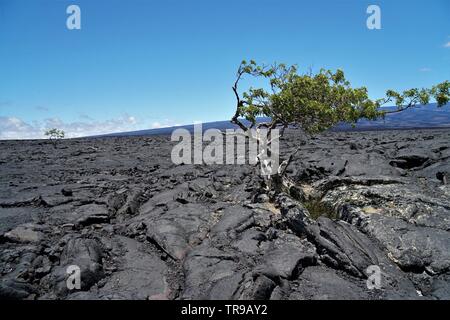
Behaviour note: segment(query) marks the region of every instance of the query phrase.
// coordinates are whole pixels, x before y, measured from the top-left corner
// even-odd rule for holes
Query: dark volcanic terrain
[[[226,165],[173,165],[170,159],[172,142],[165,136],[82,139],[60,141],[55,149],[49,141],[0,141],[0,298],[37,299],[450,299],[450,130],[420,130],[325,133],[309,141],[297,155],[288,174],[299,183],[291,191],[292,197],[282,194],[272,199],[260,190],[260,178],[250,166]],[[67,267],[77,265],[81,271],[81,290],[67,290]],[[381,288],[368,289],[367,284],[367,268],[374,265],[381,269]],[[292,149],[298,144],[296,131],[289,131],[281,143],[282,150]]]

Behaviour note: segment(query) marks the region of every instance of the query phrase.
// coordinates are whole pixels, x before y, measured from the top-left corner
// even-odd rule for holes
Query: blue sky
[[[234,111],[234,97],[230,88],[239,62],[244,58],[269,63],[276,61],[299,65],[300,69],[342,68],[354,86],[367,86],[371,97],[380,98],[388,88],[401,90],[411,87],[426,87],[448,79],[450,74],[450,0],[423,1],[329,0],[304,1],[298,0],[163,0],[70,0],[0,0],[0,138],[19,138],[38,137],[46,126],[58,126],[66,130],[70,136],[126,130],[145,129],[159,126],[229,119]],[[76,3],[81,9],[81,30],[67,30],[66,25],[66,7]],[[371,3],[381,7],[381,30],[369,30],[366,26],[366,9]]]

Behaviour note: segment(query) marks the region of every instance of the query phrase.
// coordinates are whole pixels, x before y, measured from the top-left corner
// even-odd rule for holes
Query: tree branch
[[[306,143],[307,142],[303,140],[302,142],[301,140],[300,146],[297,147],[294,151],[290,153],[287,159],[282,162],[279,166],[278,170],[278,174],[282,176],[284,175],[288,167],[291,163],[293,159],[293,158],[298,152]]]
[[[398,113],[404,111],[413,107],[418,103],[417,98],[415,98],[411,100],[408,105],[405,106],[397,109],[396,110],[386,111],[385,110],[384,114],[391,114]]]
[[[231,120],[231,122],[239,126],[243,131],[247,131],[248,129],[238,118],[240,114],[240,110],[243,105],[243,103],[240,98],[238,91],[238,83],[240,80],[244,72],[242,68],[243,67],[239,67],[237,75],[237,78],[232,88],[233,91],[235,95],[237,101],[236,110],[234,115]]]

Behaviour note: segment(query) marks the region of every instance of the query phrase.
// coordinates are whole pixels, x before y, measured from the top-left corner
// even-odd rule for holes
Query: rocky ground
[[[327,133],[310,140],[297,156],[288,173],[298,183],[289,196],[282,194],[272,199],[259,188],[260,179],[249,166],[174,165],[170,160],[171,144],[169,137],[133,137],[63,140],[55,148],[48,141],[0,141],[0,298],[37,299],[450,299],[450,129],[400,131]],[[67,268],[72,264],[81,268],[81,290],[67,290]],[[367,288],[368,267],[375,265],[381,269],[381,288]],[[283,149],[292,149],[298,144],[298,132],[290,131],[282,141]]]

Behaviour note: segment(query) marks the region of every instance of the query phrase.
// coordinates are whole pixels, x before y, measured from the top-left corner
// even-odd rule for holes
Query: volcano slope
[[[450,299],[450,129],[435,130],[325,133],[310,140],[297,155],[288,172],[297,183],[290,196],[283,194],[274,197],[260,192],[260,178],[251,167],[243,165],[173,165],[169,157],[174,144],[165,136],[82,139],[60,141],[55,149],[48,141],[0,141],[0,299]],[[74,265],[80,269],[80,289],[69,289],[67,268]],[[289,130],[280,144],[286,153],[297,145],[299,132]],[[368,285],[374,265],[380,272],[379,285]]]

